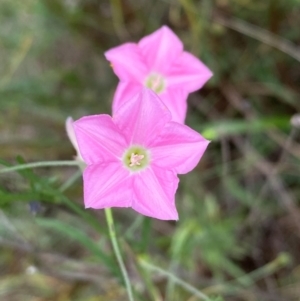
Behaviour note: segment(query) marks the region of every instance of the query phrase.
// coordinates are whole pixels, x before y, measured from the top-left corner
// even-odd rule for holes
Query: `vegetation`
[[[199,91],[190,95],[187,124],[201,133],[212,142],[196,170],[182,177],[177,195],[177,206],[180,218],[178,222],[166,222],[144,217],[129,209],[113,209],[119,241],[133,288],[135,300],[180,301],[212,300],[217,301],[286,301],[299,300],[300,292],[300,177],[300,19],[300,0],[270,0],[266,1],[232,0],[155,0],[151,1],[115,0],[0,0],[0,146],[1,167],[37,161],[71,160],[75,153],[66,135],[64,122],[69,115],[75,119],[88,114],[110,113],[111,102],[117,80],[103,54],[105,50],[127,41],[136,41],[165,24],[174,30],[184,42],[185,49],[195,54],[214,72],[213,78]],[[122,278],[109,239],[103,210],[85,210],[83,205],[81,175],[77,167],[59,167],[20,170],[16,172],[0,174],[0,299],[9,301],[46,300],[65,301],[128,300]]]

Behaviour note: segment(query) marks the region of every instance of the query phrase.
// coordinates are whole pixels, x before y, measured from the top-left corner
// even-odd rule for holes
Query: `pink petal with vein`
[[[198,133],[187,126],[173,122],[169,122],[164,128],[164,129],[151,146],[151,161],[153,165],[168,169],[180,174],[185,174],[195,168],[207,147],[209,143],[209,141],[205,139]]]
[[[146,147],[155,139],[167,122],[171,120],[171,115],[168,109],[154,92],[146,88],[125,103],[114,113],[113,118],[116,124],[125,135],[129,144],[137,144]]]
[[[126,102],[134,97],[144,88],[141,84],[134,82],[119,82],[113,98],[113,106],[112,104],[113,109],[113,113],[125,102]]]
[[[132,208],[141,214],[163,220],[178,220],[178,214],[175,205],[175,194],[178,184],[178,178],[173,172],[154,167],[154,169],[150,168],[136,175],[134,179],[134,194]]]
[[[83,174],[84,184],[84,200],[86,208],[91,208],[98,209],[110,207],[130,207],[132,203],[133,192],[132,189],[132,177],[130,177],[129,171],[122,167],[120,163],[113,163],[98,165],[99,164],[89,166],[85,169]]]
[[[119,129],[114,123],[111,116],[102,114],[104,115],[95,115],[84,117],[73,123],[75,133],[81,154],[86,164],[91,164],[115,161],[119,161],[127,145],[124,136]]]
[[[191,54],[187,52],[183,52],[174,63],[167,76],[168,80],[168,85],[171,87],[176,86],[177,88],[181,88],[190,93],[199,89],[211,78],[212,72],[197,58]]]
[[[105,56],[107,60],[111,62],[114,71],[121,81],[133,81],[140,82],[142,77],[143,80],[148,72],[148,69],[144,61],[139,48],[138,48],[137,44],[133,43],[126,43],[124,44],[113,48],[105,52]]]
[[[170,111],[172,116],[172,121],[178,122],[180,123],[184,123],[186,115],[187,109],[187,101],[188,93],[183,89],[182,89],[175,87],[169,87],[165,92],[159,95],[159,96],[164,103]]]
[[[151,34],[141,39],[138,44],[145,61],[146,61],[148,67],[151,70],[165,74],[170,70],[172,64],[176,61],[183,50],[183,44],[170,28],[166,26],[162,26],[162,27]]]

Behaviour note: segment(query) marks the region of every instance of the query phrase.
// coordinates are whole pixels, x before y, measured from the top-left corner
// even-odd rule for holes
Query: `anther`
[[[130,165],[130,167],[135,166],[139,166],[141,165],[141,161],[144,157],[144,155],[140,155],[132,153],[131,154],[129,167]]]

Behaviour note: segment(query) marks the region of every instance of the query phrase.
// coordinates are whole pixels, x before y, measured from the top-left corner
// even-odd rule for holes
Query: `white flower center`
[[[163,92],[164,91],[166,87],[166,83],[165,78],[161,75],[156,73],[152,73],[146,78],[145,82],[145,86],[153,91],[158,94]]]
[[[133,145],[127,149],[124,153],[122,159],[123,165],[131,171],[139,171],[143,169],[147,168],[150,162],[150,152],[143,147],[135,145]]]

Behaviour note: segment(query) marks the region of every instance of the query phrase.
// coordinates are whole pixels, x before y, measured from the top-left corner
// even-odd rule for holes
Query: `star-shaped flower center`
[[[161,75],[156,73],[152,73],[146,78],[145,85],[148,88],[152,90],[156,93],[158,94],[163,92],[164,91],[166,87],[165,78]]]
[[[130,148],[126,150],[123,156],[123,162],[124,166],[132,171],[136,171],[141,170],[145,168],[149,165],[150,160],[150,156],[148,151],[142,147],[140,146],[131,146]]]
[[[141,164],[141,160],[144,159],[145,156],[144,155],[140,155],[132,153],[130,158],[130,162],[132,162],[128,165],[131,167],[136,166],[140,166]]]

